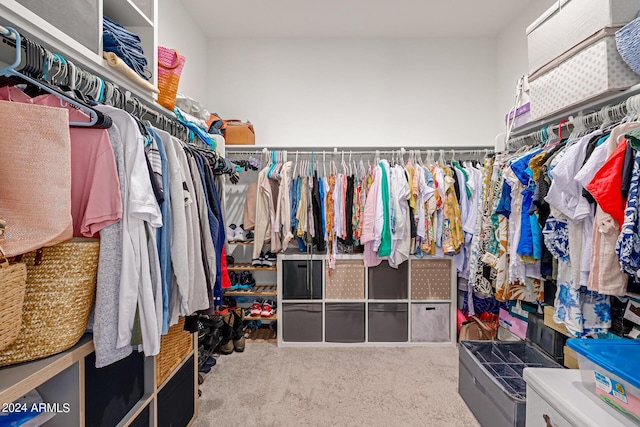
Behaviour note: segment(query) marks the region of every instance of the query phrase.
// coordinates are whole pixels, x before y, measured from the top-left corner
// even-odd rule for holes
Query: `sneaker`
[[[227,296],[223,297],[222,303],[219,311],[218,314],[223,315],[232,312],[237,309],[237,303],[235,298],[231,297],[225,297]]]
[[[250,315],[254,317],[258,317],[262,315],[261,314],[263,310],[263,306],[264,300],[260,299],[256,299],[258,300],[255,300],[251,307]]]
[[[235,262],[235,258],[231,255],[226,255],[226,261],[227,265],[233,265]]]
[[[239,279],[239,289],[248,290],[255,286],[256,282],[251,272],[247,271],[244,271],[241,275]]]
[[[232,314],[233,318],[233,341],[234,351],[239,352],[243,352],[245,348],[245,341],[243,323],[242,319],[235,310]]]
[[[263,266],[267,266],[272,267],[276,265],[277,263],[277,255],[269,251],[267,251],[264,255]]]
[[[271,300],[268,300],[264,302],[262,306],[261,317],[271,317],[275,315],[276,309],[276,305],[275,301]]]
[[[240,285],[238,275],[235,271],[231,271],[230,273],[229,271],[229,277],[231,284],[231,286],[227,289],[234,290],[238,290]]]
[[[234,234],[233,241],[239,242],[243,242],[246,240],[245,235],[245,230],[244,230],[242,225],[235,227],[235,232]]]
[[[252,265],[255,266],[259,267],[264,266],[265,258],[264,259],[264,254],[265,253],[261,252],[259,257],[257,258],[253,258],[252,261]]]
[[[251,231],[245,230],[245,236],[244,236],[246,241],[253,241],[254,239],[254,233]]]
[[[230,225],[226,227],[226,229],[227,241],[230,242],[234,241],[236,233],[236,228],[238,227],[234,224],[230,224]]]

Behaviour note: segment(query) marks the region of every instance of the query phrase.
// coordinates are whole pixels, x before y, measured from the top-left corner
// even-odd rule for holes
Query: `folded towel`
[[[103,52],[103,56],[109,65],[119,72],[125,76],[130,80],[139,86],[154,93],[160,93],[158,88],[142,78],[132,69],[123,62],[122,59],[112,52]]]

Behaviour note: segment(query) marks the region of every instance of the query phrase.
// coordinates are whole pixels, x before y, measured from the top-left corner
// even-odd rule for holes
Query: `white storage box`
[[[542,67],[605,27],[621,27],[633,20],[640,9],[640,0],[559,0],[539,18],[527,28],[529,74],[532,74]]]
[[[577,353],[580,372],[584,386],[609,405],[640,425],[640,341],[627,339],[569,339],[566,344]]]
[[[635,424],[614,410],[600,403],[597,398],[582,386],[580,373],[576,370],[563,370],[543,368],[525,368],[523,377],[526,382],[526,427],[545,427],[549,425],[556,427],[617,427],[634,426]]]
[[[536,120],[569,108],[577,106],[614,92],[624,90],[640,82],[640,76],[634,73],[622,59],[617,51],[615,37],[612,29],[605,29],[538,71],[529,77],[531,105],[531,119]]]

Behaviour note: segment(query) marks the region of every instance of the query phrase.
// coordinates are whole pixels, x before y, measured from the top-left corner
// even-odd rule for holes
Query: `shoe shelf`
[[[253,343],[262,343],[277,344],[277,331],[275,330],[264,328],[258,328],[260,329],[253,330],[245,334],[245,338],[248,342]]]
[[[225,295],[230,296],[277,296],[277,289],[276,285],[255,285],[252,289],[244,290],[241,289],[237,290],[229,290],[225,292]]]
[[[229,266],[228,265],[228,270],[231,271],[245,271],[243,270],[250,271],[275,271],[277,270],[276,266],[270,267],[259,266],[255,266],[251,264],[233,264]]]
[[[254,241],[228,241],[228,244],[231,245],[244,245],[248,246],[251,245],[251,247],[254,243]]]
[[[243,315],[243,320],[248,321],[276,321],[278,318],[278,312],[277,312],[272,316],[268,317],[256,316],[247,315]]]

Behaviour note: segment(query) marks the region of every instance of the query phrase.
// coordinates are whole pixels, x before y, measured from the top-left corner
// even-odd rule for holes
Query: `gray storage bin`
[[[524,368],[529,367],[558,368],[562,367],[532,345],[524,342],[461,341],[459,352],[459,393],[469,408],[482,426],[501,427],[524,427],[526,418],[526,385],[522,377]]]
[[[322,299],[322,282],[323,266],[322,261],[317,260],[313,261],[307,260],[285,260],[282,262],[283,274],[283,299]]]
[[[414,342],[450,342],[450,303],[416,303],[412,305],[412,323],[411,340]]]
[[[283,336],[283,342],[322,342],[322,303],[284,303],[281,308],[281,317]]]
[[[408,308],[407,304],[395,303],[369,303],[368,312],[368,325],[369,333],[368,340],[371,342],[408,342]]]
[[[325,303],[325,342],[352,343],[365,342],[365,303]]]
[[[408,262],[404,262],[396,269],[389,266],[388,262],[383,261],[380,265],[370,268],[368,274],[368,285],[369,299],[408,299]]]

